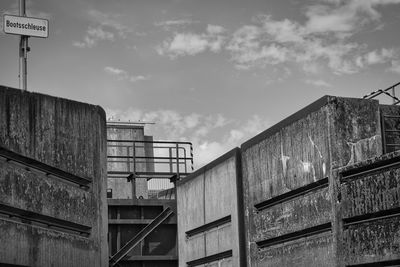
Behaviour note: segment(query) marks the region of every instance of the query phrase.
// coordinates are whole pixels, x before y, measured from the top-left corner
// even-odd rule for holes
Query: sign
[[[29,17],[19,16],[8,15],[4,15],[3,26],[4,32],[6,33],[20,35],[36,37],[47,38],[48,36],[48,20]]]

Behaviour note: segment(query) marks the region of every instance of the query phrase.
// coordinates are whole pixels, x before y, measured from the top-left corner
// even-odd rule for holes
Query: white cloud
[[[225,32],[225,28],[221,26],[217,25],[213,25],[209,24],[207,26],[207,32],[212,35],[216,35],[221,34]]]
[[[118,15],[112,14],[107,14],[94,9],[90,10],[89,10],[88,14],[90,19],[91,19],[94,24],[99,25],[105,28],[109,28],[111,32],[112,31],[115,31],[121,38],[125,38],[128,33],[132,32],[133,31],[126,26],[122,24],[119,20],[121,20],[121,16],[117,14]]]
[[[91,48],[95,46],[98,42],[98,41],[105,40],[114,41],[115,37],[113,33],[108,31],[103,30],[103,28],[99,26],[95,27],[89,26],[89,27],[83,40],[84,41],[78,42],[74,42],[73,45],[77,47],[84,48]]]
[[[159,55],[167,55],[171,58],[188,55],[195,55],[207,51],[218,52],[224,50],[230,54],[231,60],[238,69],[262,68],[269,65],[278,66],[296,65],[307,73],[317,73],[327,69],[338,75],[355,73],[376,64],[385,64],[391,60],[397,60],[399,56],[399,51],[391,48],[383,48],[372,50],[364,43],[355,42],[353,38],[355,34],[370,26],[376,29],[382,28],[381,17],[378,7],[391,4],[399,4],[400,0],[318,0],[303,10],[306,20],[302,23],[288,19],[276,20],[269,15],[260,15],[254,18],[252,24],[242,26],[230,33],[220,26],[208,25],[206,32],[201,34],[196,34],[191,32],[183,33],[175,32],[173,36],[163,42],[157,49]]]
[[[309,7],[306,13],[308,20],[306,27],[309,32],[326,34],[335,33],[346,33],[351,34],[360,29],[365,25],[373,22],[378,23],[381,16],[377,9],[378,6],[400,3],[400,0],[350,0],[346,1],[332,0],[324,0],[326,4],[314,5]]]
[[[105,14],[97,10],[92,9],[88,11],[88,17],[91,22],[91,24],[86,31],[83,41],[77,41],[73,42],[73,45],[80,48],[91,48],[97,45],[97,42],[106,40],[109,41],[114,41],[117,37],[125,39],[128,33],[132,32],[130,29],[119,22],[120,16],[118,15]]]
[[[362,67],[368,66],[370,65],[381,64],[386,63],[391,61],[391,59],[396,57],[396,53],[394,49],[386,49],[384,48],[380,50],[374,50],[367,53],[356,58],[356,62],[357,66]]]
[[[105,72],[106,72],[113,75],[120,76],[126,76],[127,74],[127,72],[121,69],[116,68],[108,66],[104,68]]]
[[[189,55],[195,55],[203,52],[209,50],[216,53],[220,51],[224,42],[225,38],[223,35],[224,29],[223,27],[214,25],[208,25],[206,33],[199,34],[188,32],[190,33],[175,33],[173,38],[164,41],[161,45],[156,48],[157,52],[161,55],[166,55],[171,58],[175,58],[180,56]]]
[[[317,73],[324,65],[336,74],[349,74],[357,72],[371,65],[384,63],[397,54],[393,50],[383,48],[379,51],[369,51],[366,45],[353,42],[349,39],[357,30],[359,26],[378,19],[380,14],[373,8],[378,3],[366,3],[353,0],[344,3],[337,1],[329,1],[329,4],[311,6],[306,13],[308,20],[303,24],[286,19],[282,20],[275,20],[270,16],[258,16],[254,21],[254,25],[246,25],[236,30],[226,48],[231,54],[232,60],[239,69],[246,69],[254,67],[262,67],[266,65],[274,65],[282,63],[298,63],[303,70],[307,72]],[[347,10],[347,8],[351,10],[345,12],[341,9]],[[370,16],[361,16],[366,13]]]
[[[182,27],[196,23],[198,22],[191,19],[185,18],[183,19],[168,20],[154,23],[155,26],[158,27],[162,27],[163,29],[168,30],[174,29],[180,27]]]
[[[129,77],[129,81],[132,82],[142,81],[149,80],[150,78],[150,76],[136,75],[138,76],[131,76]]]
[[[135,82],[147,80],[151,79],[150,78],[150,76],[136,75],[138,76],[131,75],[126,71],[121,69],[109,66],[108,66],[104,68],[104,70],[105,72],[116,77],[117,77],[118,80],[126,80],[134,83]]]
[[[354,70],[351,65],[347,62],[346,55],[357,50],[358,45],[351,43],[344,43],[339,40],[335,42],[329,41],[309,33],[306,28],[296,22],[292,22],[286,19],[281,21],[275,21],[269,16],[258,16],[256,25],[246,25],[236,31],[226,49],[231,52],[232,58],[239,68],[248,68],[257,66],[272,65],[287,62],[296,62],[300,64],[304,70],[315,70],[315,63],[320,60],[325,60],[330,68],[339,73],[348,73]]]
[[[391,66],[389,70],[393,72],[398,73],[400,74],[400,60],[392,60],[391,62]]]
[[[332,85],[323,80],[306,80],[306,83],[312,85],[316,87],[332,87]]]

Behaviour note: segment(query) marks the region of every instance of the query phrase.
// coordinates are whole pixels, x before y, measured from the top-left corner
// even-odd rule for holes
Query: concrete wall
[[[106,162],[106,128],[105,113],[100,107],[35,93],[25,92],[15,89],[0,87],[0,147],[25,157],[44,164],[50,168],[58,169],[70,174],[91,180],[88,190],[32,167],[27,168],[24,162],[17,164],[2,157],[0,164],[0,225],[0,264],[12,264],[24,266],[107,266],[108,259],[107,242]],[[75,232],[70,232],[62,228],[51,228],[53,221],[59,222],[63,225],[72,224],[88,227],[90,232],[88,236]],[[16,216],[8,216],[9,212],[17,214]],[[41,218],[41,223],[37,222],[36,218]]]
[[[372,266],[396,266],[400,264],[399,236],[400,232],[400,206],[399,201],[400,185],[399,181],[400,173],[400,152],[396,151],[334,170],[333,175],[335,183],[333,200],[336,204],[336,224],[334,225],[337,239],[338,261],[338,266],[351,266],[355,265]],[[383,129],[390,130],[383,135],[387,144],[400,144],[399,133],[393,130],[400,130],[399,120],[400,106],[380,106]],[[393,151],[396,146],[388,146],[388,150]]]
[[[129,182],[123,178],[108,178],[108,188],[112,189],[113,194],[113,198],[120,199],[130,199],[134,196],[135,198],[138,197],[148,198],[147,179],[138,178]],[[144,140],[144,129],[142,126],[126,125],[107,125],[107,139],[112,140],[119,140],[142,141]],[[108,147],[108,155],[121,156],[133,156],[133,142],[109,142],[109,145],[118,145],[124,147]],[[128,176],[128,173],[133,172],[134,168],[132,158],[128,163],[127,159],[122,159],[127,162],[115,163],[108,163],[108,171],[122,171],[127,172],[126,177]],[[136,147],[136,156],[145,156],[145,147],[140,148],[137,146],[143,146],[143,143],[137,143]],[[140,163],[136,165],[136,171],[146,171],[146,163]]]
[[[335,266],[339,241],[336,234],[338,221],[336,204],[332,197],[336,194],[334,170],[382,154],[379,106],[378,101],[331,97],[324,97],[255,137],[242,145],[244,203],[246,242],[248,252],[247,265],[253,266]]]
[[[244,259],[243,254],[244,250],[240,248],[239,236],[240,232],[240,222],[238,195],[241,191],[240,172],[240,158],[239,149],[234,149],[218,159],[185,178],[177,183],[178,232],[179,262],[179,266],[187,266],[188,262],[204,259],[210,256],[217,255],[223,252],[230,251],[232,255],[219,260],[208,262],[209,266],[242,266],[240,261]],[[216,225],[215,222],[230,215],[231,220]],[[198,229],[197,233],[191,235],[188,232]],[[210,226],[205,229],[205,224]],[[203,264],[197,266],[203,266]]]
[[[400,106],[380,106],[378,101],[325,96],[243,144],[241,148],[232,151],[179,182],[177,186],[179,261],[180,266],[304,266],[400,266],[399,238],[400,234],[400,181],[400,151],[383,154],[383,148],[390,152],[400,148]],[[231,214],[231,222],[212,227],[218,219]],[[220,252],[231,250],[233,256],[211,261]],[[246,250],[246,261],[239,264],[237,251]],[[240,222],[244,219],[244,242],[240,238]]]

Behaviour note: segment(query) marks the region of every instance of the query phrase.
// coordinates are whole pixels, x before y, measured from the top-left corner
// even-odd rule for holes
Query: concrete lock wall
[[[243,208],[239,208],[241,196],[240,153],[239,149],[234,149],[218,159],[195,172],[177,183],[178,232],[179,266],[243,266],[244,254],[244,248],[239,244],[244,244],[240,236],[243,232],[241,221],[242,216],[241,212]]]
[[[381,105],[375,100],[368,100],[325,96],[243,144],[235,154],[241,158],[241,164],[236,161],[236,173],[239,183],[233,186],[228,179],[233,162],[231,156],[226,156],[211,163],[178,184],[177,191],[180,266],[237,266],[237,259],[219,255],[223,260],[215,260],[219,252],[229,249],[225,238],[207,243],[209,229],[217,229],[218,236],[231,235],[230,245],[235,256],[235,248],[245,245],[246,261],[239,266],[400,266],[399,238],[400,234],[400,151],[400,121],[400,107]],[[244,242],[240,241],[233,232],[226,233],[207,217],[209,210],[221,217],[227,214],[233,205],[237,205],[242,216],[232,217],[231,226],[238,225],[244,220]],[[244,191],[234,199],[233,190]]]
[[[338,266],[400,266],[400,249],[399,245],[400,229],[400,204],[399,200],[400,186],[400,153],[397,151],[350,166],[337,169],[334,175],[337,181],[335,199],[337,206],[337,224],[335,225],[338,243]]]
[[[382,154],[380,122],[378,101],[334,97],[326,96],[250,140],[242,145],[244,203],[246,242],[248,253],[247,262],[248,266],[336,266],[339,255],[338,250],[340,242],[337,225],[340,220],[337,214],[337,204],[332,196],[337,194],[337,175],[333,174],[336,169]]]
[[[344,167],[335,169],[333,173],[334,180],[333,201],[336,205],[336,220],[334,225],[337,241],[337,258],[338,266],[398,266],[400,262],[399,238],[400,234],[400,204],[399,200],[400,194],[400,152],[395,150],[400,148],[400,126],[399,122],[400,114],[400,107],[381,105],[380,109],[382,124],[384,148],[389,153]]]
[[[107,240],[106,164],[106,125],[105,112],[100,107],[35,93],[26,92],[15,89],[0,87],[0,170],[0,264],[10,264],[20,266],[107,266],[108,261]],[[82,180],[89,181],[86,187],[78,183]],[[67,177],[74,177],[71,182]]]

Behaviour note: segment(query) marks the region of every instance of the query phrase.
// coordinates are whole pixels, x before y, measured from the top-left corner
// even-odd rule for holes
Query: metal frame
[[[386,133],[392,132],[393,133],[400,133],[400,130],[394,129],[386,129],[385,124],[386,119],[389,118],[400,120],[400,116],[396,115],[386,115],[382,114],[381,116],[381,120],[382,138],[383,136],[382,140],[383,152],[386,153],[392,152],[393,151],[389,151],[389,147],[393,147],[400,146],[400,144],[395,144],[387,143],[387,137]]]
[[[153,178],[164,179],[170,179],[172,175],[177,174],[178,179],[182,176],[186,176],[193,171],[193,147],[192,143],[188,142],[158,141],[116,140],[108,139],[107,141],[109,149],[111,147],[127,148],[126,155],[107,155],[107,164],[120,163],[126,163],[128,167],[126,171],[108,171],[108,178],[127,178],[128,175],[133,174],[133,178],[146,178],[149,180]],[[145,144],[152,144],[152,149],[164,150],[168,150],[168,156],[146,156],[138,155],[138,149],[145,149]],[[169,166],[169,171],[138,171],[138,164],[145,164],[150,163],[156,166],[160,165]],[[188,155],[187,149],[191,150],[189,156]],[[133,166],[133,170],[130,170],[131,163]]]
[[[396,97],[395,91],[396,87],[400,85],[400,82],[397,83],[385,89],[380,89],[376,91],[374,91],[369,94],[364,96],[363,98],[366,99],[372,99],[382,94],[389,96],[393,101],[393,105],[396,105],[400,103],[400,99]],[[391,90],[391,93],[387,92]]]
[[[129,241],[117,252],[109,259],[109,262],[110,266],[116,266],[116,264],[120,261],[136,246],[147,236],[155,229],[167,219],[174,213],[171,208],[168,207],[160,213],[155,219],[144,228],[135,236]]]

